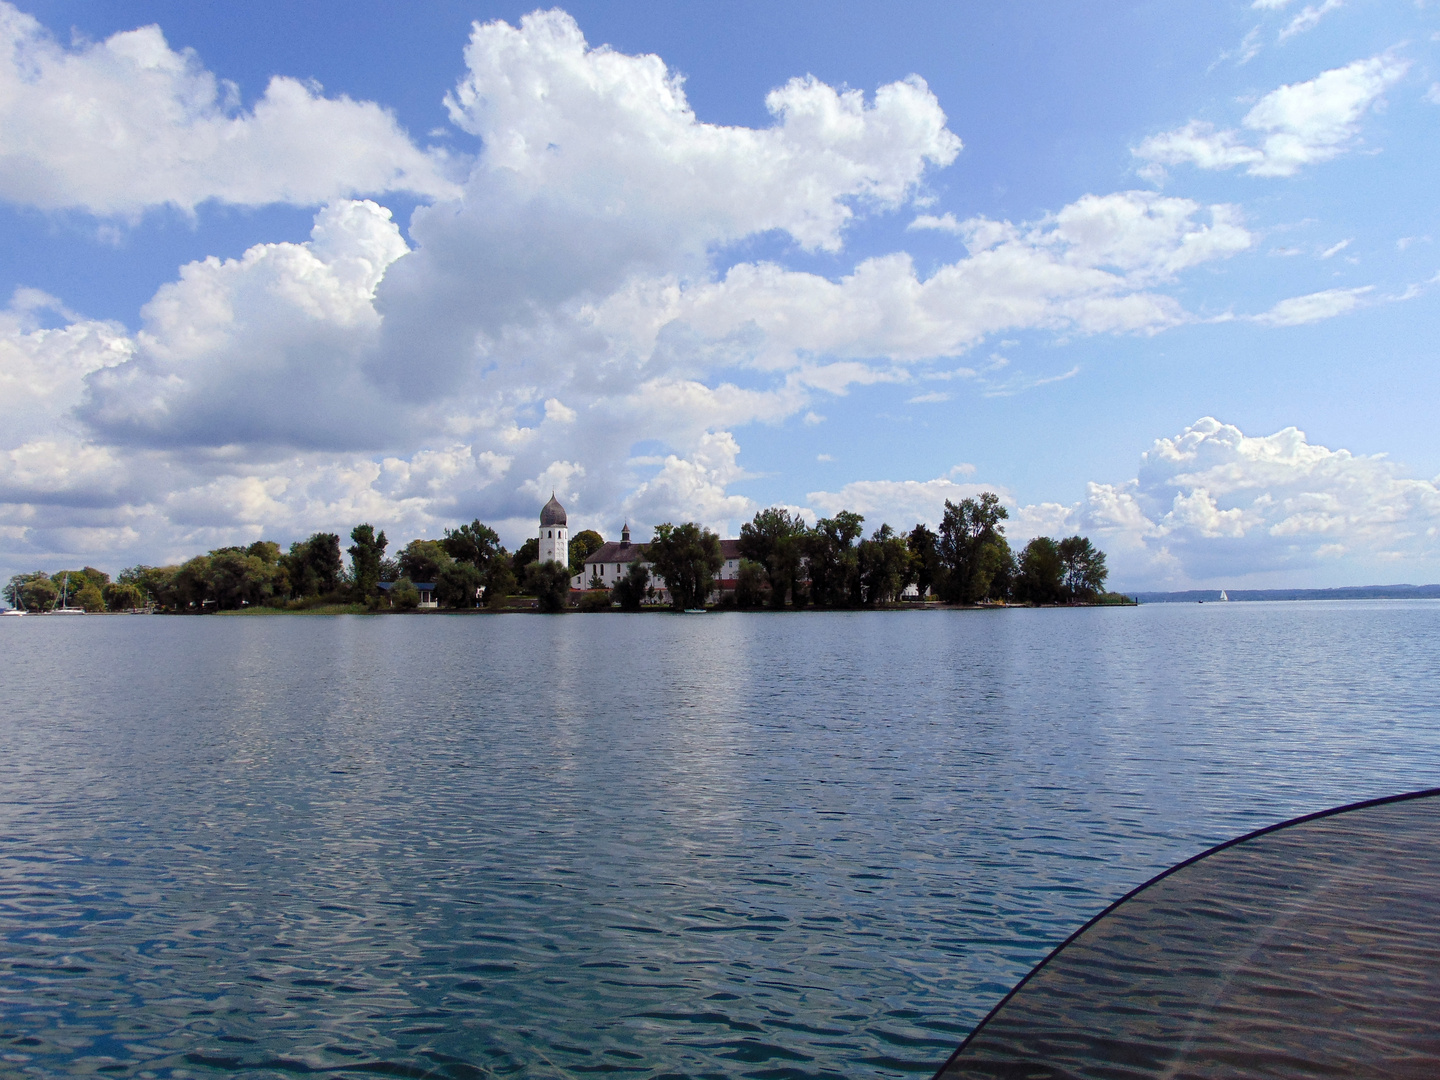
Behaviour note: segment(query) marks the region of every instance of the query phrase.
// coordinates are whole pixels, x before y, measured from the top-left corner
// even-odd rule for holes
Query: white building
[[[588,589],[592,587],[612,588],[629,571],[630,565],[638,559],[643,561],[644,545],[631,545],[628,524],[623,527],[621,542],[608,541],[586,558],[582,572],[572,578],[572,589]],[[652,584],[659,585],[653,576],[653,567],[652,572]]]
[[[650,586],[657,590],[657,600],[667,603],[669,598],[664,581],[644,559],[645,545],[631,543],[628,523],[622,530],[621,540],[607,542],[586,558],[582,572],[572,578],[571,587],[578,590],[598,587],[610,589],[628,573],[632,562],[640,561],[651,571]],[[738,539],[720,540],[721,553],[724,560],[711,595],[712,602],[718,600],[721,592],[735,589],[738,579],[740,556]]]
[[[568,566],[569,560],[567,513],[552,493],[552,499],[541,509],[537,560],[542,564],[552,561]]]

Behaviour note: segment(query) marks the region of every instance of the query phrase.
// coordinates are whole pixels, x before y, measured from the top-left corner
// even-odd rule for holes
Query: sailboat
[[[1229,598],[1225,590],[1221,589],[1219,597],[1219,601],[1224,602],[1228,602]]]
[[[11,598],[12,607],[0,612],[0,616],[22,616],[28,614],[21,603],[20,588],[18,584],[11,585]]]
[[[62,580],[62,590],[59,602],[49,613],[55,615],[86,615],[84,608],[72,608],[67,606],[68,572],[66,572]]]

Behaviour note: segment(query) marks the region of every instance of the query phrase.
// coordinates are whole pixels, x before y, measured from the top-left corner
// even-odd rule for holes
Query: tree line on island
[[[283,550],[273,540],[219,548],[174,566],[131,566],[113,580],[96,568],[15,575],[5,590],[12,605],[36,612],[52,609],[65,589],[67,603],[91,611],[157,610],[180,613],[262,607],[300,611],[334,605],[360,605],[369,610],[414,610],[423,602],[418,584],[428,586],[437,605],[452,609],[527,607],[559,612],[574,602],[582,610],[639,610],[662,603],[677,610],[700,608],[714,595],[723,561],[719,535],[695,522],[658,524],[649,544],[640,544],[626,574],[607,589],[594,577],[576,599],[570,584],[605,541],[593,529],[580,532],[569,542],[569,564],[537,562],[538,540],[531,537],[512,554],[493,529],[476,519],[435,539],[415,539],[391,557],[387,537],[367,523],[355,526],[343,554],[339,534],[318,533]],[[721,605],[742,608],[871,608],[897,603],[906,595],[965,605],[1004,603],[1055,604],[1128,602],[1125,597],[1105,592],[1106,556],[1085,537],[1035,537],[1016,556],[1003,532],[1007,512],[993,492],[955,502],[947,501],[938,531],[919,523],[906,535],[884,523],[865,538],[862,515],[843,510],[810,526],[799,515],[779,506],[762,510],[741,528],[739,573],[720,598]]]

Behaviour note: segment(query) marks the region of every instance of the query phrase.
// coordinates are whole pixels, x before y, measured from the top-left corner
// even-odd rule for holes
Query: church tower
[[[552,497],[541,510],[538,543],[538,561],[543,564],[551,560],[567,567],[569,563],[567,513],[552,493]]]

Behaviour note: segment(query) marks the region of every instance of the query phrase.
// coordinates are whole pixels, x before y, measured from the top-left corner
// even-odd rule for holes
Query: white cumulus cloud
[[[1116,554],[1111,563],[1130,587],[1186,587],[1193,584],[1234,582],[1248,575],[1260,583],[1307,584],[1322,568],[1330,578],[1365,584],[1429,578],[1440,568],[1440,484],[1411,476],[1381,455],[1358,455],[1310,443],[1299,429],[1289,427],[1268,436],[1248,436],[1235,427],[1206,416],[1174,437],[1158,439],[1143,456],[1137,478],[1121,484],[1091,483],[1086,499],[1063,518],[1065,528],[1089,533]]]
[[[363,374],[364,351],[377,336],[381,320],[373,305],[373,291],[389,265],[408,250],[387,210],[367,201],[338,203],[319,212],[309,243],[256,244],[237,260],[211,258],[182,267],[179,281],[163,286],[143,311],[144,323],[127,361],[92,374],[81,414],[96,431],[116,440],[156,444],[278,444],[293,446],[368,444],[394,411],[378,387]]]
[[[826,514],[847,508],[865,514],[867,520],[907,528],[916,521],[938,526],[945,502],[994,490],[1010,513],[1004,531],[1017,553],[1032,536],[1089,535],[1109,556],[1112,587],[1134,589],[1234,586],[1247,579],[1256,586],[1313,584],[1317,572],[1356,584],[1430,580],[1440,567],[1440,482],[1410,476],[1382,455],[1366,456],[1313,444],[1294,426],[1267,436],[1248,436],[1235,427],[1205,416],[1176,436],[1157,439],[1143,457],[1136,477],[1122,483],[1089,483],[1086,498],[1074,504],[1020,504],[1006,487],[949,476],[927,481],[865,481],[848,484],[836,492],[812,492],[808,499]]]
[[[433,197],[454,193],[443,157],[417,148],[389,112],[374,103],[327,97],[315,85],[276,75],[251,110],[237,106],[238,89],[205,69],[193,52],[172,50],[158,27],[149,26],[67,49],[35,20],[7,3],[0,3],[0,199],[46,209],[80,208],[100,215],[134,216],[148,207],[168,204],[189,211],[209,199],[248,206],[280,202],[311,205],[360,193],[406,190]]]
[[[687,102],[681,79],[657,56],[628,56],[605,47],[591,48],[571,15],[554,10],[527,15],[516,28],[499,21],[475,26],[465,54],[468,72],[447,101],[454,123],[485,140],[484,160],[477,179],[533,201],[553,199],[633,225],[655,218],[652,228],[679,229],[707,242],[734,239],[770,229],[784,229],[805,247],[837,248],[855,198],[894,209],[909,197],[927,164],[948,165],[960,151],[960,140],[946,128],[944,114],[923,81],[915,77],[881,87],[868,104],[859,91],[838,91],[810,77],[793,79],[765,99],[776,124],[761,130],[701,123]]]

